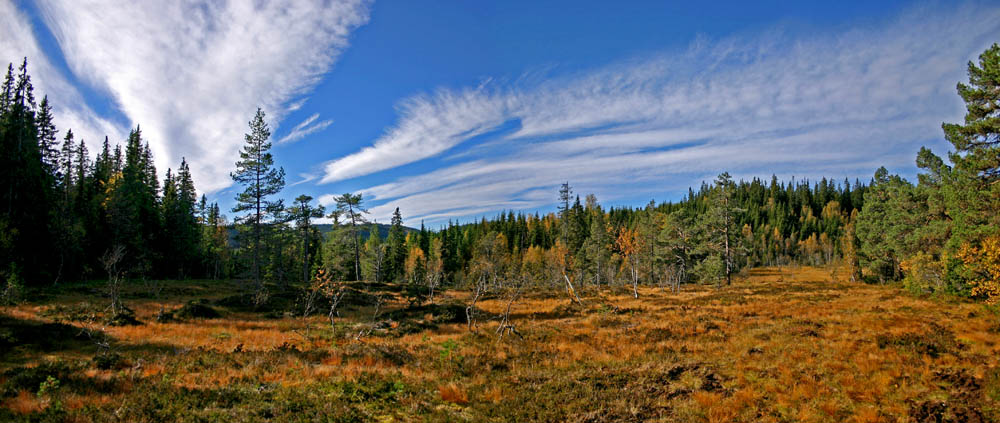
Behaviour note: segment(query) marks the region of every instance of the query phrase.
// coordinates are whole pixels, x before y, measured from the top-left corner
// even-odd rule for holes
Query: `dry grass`
[[[18,392],[16,396],[4,402],[4,406],[13,412],[20,415],[35,413],[44,409],[45,408],[45,404],[42,399],[36,397],[33,393],[23,390]]]
[[[469,401],[467,393],[461,388],[454,383],[449,383],[438,387],[441,400],[452,403],[462,405],[467,404]]]
[[[335,331],[324,318],[266,317],[247,311],[225,311],[222,318],[154,324],[159,302],[134,298],[128,302],[144,325],[107,330],[124,362],[116,369],[98,370],[88,360],[95,352],[82,347],[35,351],[28,347],[3,355],[2,371],[55,360],[77,365],[62,389],[70,415],[87,420],[104,420],[93,413],[133,401],[138,389],[177,396],[180,388],[202,392],[228,392],[236,387],[279,394],[263,399],[271,413],[286,409],[282,398],[311,398],[334,414],[356,413],[358,420],[581,421],[745,421],[888,422],[930,418],[957,421],[991,420],[1000,416],[1000,346],[996,338],[997,316],[981,305],[943,298],[918,298],[891,287],[851,284],[833,280],[827,269],[757,269],[728,288],[688,286],[676,294],[650,287],[642,288],[637,300],[625,288],[582,288],[584,306],[573,306],[562,293],[531,293],[515,306],[511,318],[524,338],[510,335],[499,342],[494,334],[496,321],[484,321],[470,334],[463,323],[433,323],[435,316],[423,313],[407,321],[395,319],[358,341],[355,334],[371,319],[371,307],[348,308]],[[46,302],[5,309],[1,313],[17,319],[52,323],[45,310],[82,301],[86,296],[62,295]],[[256,393],[225,406],[193,398],[196,407],[214,407],[231,420],[284,420],[293,413],[265,417],[243,414]],[[33,393],[21,390],[2,400],[4,408],[17,415],[43,411]],[[222,298],[227,287],[204,283],[169,299],[168,310],[194,298]],[[499,312],[505,303],[496,298],[478,303],[487,312]],[[448,290],[438,302],[462,301],[468,293]],[[147,403],[136,403],[134,419],[146,419]],[[387,315],[405,305],[398,297],[386,307]],[[81,389],[89,380],[104,383],[101,389]],[[417,323],[424,329],[403,331]]]

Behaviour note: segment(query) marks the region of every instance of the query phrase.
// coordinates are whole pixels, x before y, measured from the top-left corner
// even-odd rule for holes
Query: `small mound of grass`
[[[906,350],[936,358],[942,355],[960,347],[951,331],[937,324],[932,324],[930,330],[924,333],[881,334],[876,337],[876,342],[880,349],[884,349],[888,347],[894,347]]]
[[[198,318],[205,319],[218,318],[222,316],[217,310],[210,306],[207,300],[201,299],[203,300],[190,301],[173,313],[173,317],[179,319],[191,319]]]
[[[466,305],[454,302],[448,302],[450,303],[434,304],[414,305],[401,309],[393,311],[390,316],[393,320],[399,320],[424,319],[427,315],[431,316],[431,321],[436,324],[457,323],[466,323]]]
[[[107,324],[110,326],[134,326],[143,324],[135,316],[134,311],[124,306],[121,311],[108,317]]]

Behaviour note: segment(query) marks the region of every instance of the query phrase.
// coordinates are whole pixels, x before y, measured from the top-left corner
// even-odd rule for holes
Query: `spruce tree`
[[[130,134],[126,144],[124,163],[121,168],[120,180],[112,189],[109,211],[110,225],[112,233],[112,247],[121,246],[125,248],[124,269],[144,275],[152,269],[158,258],[158,241],[161,229],[160,224],[160,208],[158,202],[158,184],[147,144],[144,146],[140,128],[138,125]]]
[[[74,160],[78,158],[74,151],[75,148],[73,131],[68,129],[63,141],[58,159],[58,168],[57,172],[60,179],[58,182],[60,187],[60,195],[62,203],[66,205],[70,205],[70,198],[71,194],[74,190],[74,179],[75,173]]]
[[[172,170],[168,168],[163,183],[163,194],[161,204],[163,227],[165,231],[164,238],[165,238],[163,247],[166,251],[162,262],[163,270],[173,277],[179,277],[182,259],[179,256],[182,252],[179,238],[178,229],[180,225],[180,208],[178,204],[179,197],[176,180]]]
[[[198,259],[201,255],[200,246],[201,229],[199,227],[196,205],[197,195],[190,169],[184,157],[178,169],[175,182],[177,186],[177,225],[175,229],[178,239],[178,255],[181,260],[180,274],[183,278],[194,273]]]
[[[47,97],[48,96],[44,96],[39,108],[36,120],[39,148],[44,168],[47,173],[54,176],[58,174],[60,161],[60,152],[57,141],[57,131],[53,121],[52,110]]]
[[[0,277],[7,276],[21,277],[35,283],[45,280],[50,281],[53,274],[52,234],[50,225],[52,216],[51,200],[54,196],[55,175],[51,172],[42,153],[42,141],[38,134],[55,134],[50,120],[39,119],[30,76],[27,71],[27,58],[19,66],[15,76],[12,63],[8,68],[0,100],[2,111],[0,115],[0,191],[0,231],[4,232],[4,245],[0,247],[2,256],[11,258],[0,264]]]
[[[571,213],[570,204],[570,200],[572,197],[572,190],[568,182],[561,184],[559,192],[559,204],[558,206],[561,232],[560,239],[564,245],[568,243],[570,221],[569,220],[569,214]]]
[[[386,281],[394,281],[404,273],[404,267],[406,258],[408,252],[406,248],[406,235],[402,227],[402,220],[399,208],[396,207],[392,216],[391,224],[387,240],[387,248]]]
[[[325,209],[322,205],[314,206],[310,204],[313,198],[307,195],[301,195],[295,199],[295,204],[290,210],[290,214],[294,217],[299,233],[302,245],[302,282],[305,283],[309,281],[310,257],[310,245],[315,237],[315,230],[311,223],[312,219],[324,217]]]

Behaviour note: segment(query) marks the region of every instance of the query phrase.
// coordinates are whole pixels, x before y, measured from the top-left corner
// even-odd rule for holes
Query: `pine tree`
[[[231,210],[235,213],[251,212],[237,219],[239,223],[250,225],[252,229],[252,237],[250,247],[252,251],[252,272],[255,288],[259,290],[263,287],[261,279],[261,244],[263,228],[267,220],[277,215],[283,208],[283,201],[268,199],[281,191],[285,184],[283,168],[274,169],[273,158],[270,152],[271,144],[268,140],[271,134],[267,124],[264,119],[265,113],[258,107],[255,117],[249,122],[250,132],[245,135],[245,144],[240,153],[240,160],[236,164],[238,170],[230,175],[235,182],[247,188],[236,196],[237,205]]]
[[[735,235],[735,228],[738,221],[737,213],[741,211],[735,203],[734,197],[735,185],[727,171],[717,177],[713,187],[709,189],[711,193],[707,201],[704,217],[699,221],[700,225],[701,242],[698,248],[706,257],[699,265],[700,272],[705,279],[720,281],[724,278],[727,285],[731,284],[732,274],[737,270],[735,252],[738,239]],[[803,199],[799,204],[810,205],[809,185],[805,184],[803,189],[798,191],[808,193],[799,195]]]
[[[953,220],[952,236],[947,245],[953,252],[965,244],[976,245],[987,237],[1000,233],[1000,176],[1000,45],[994,44],[980,55],[978,66],[970,61],[968,65],[969,84],[957,83],[957,91],[965,102],[967,112],[963,124],[944,123],[942,127],[946,138],[955,147],[955,151],[949,155],[954,167],[950,181],[945,188],[950,216]]]
[[[363,207],[363,201],[362,194],[356,194],[346,193],[335,198],[336,204],[336,209],[339,214],[350,227],[354,257],[354,280],[361,278],[360,265],[360,245],[358,230],[358,226],[367,223],[365,216],[369,211]]]
[[[877,277],[880,283],[901,279],[900,261],[905,257],[904,247],[899,236],[906,229],[899,220],[901,197],[908,194],[913,188],[911,184],[897,175],[891,175],[882,167],[875,172],[872,184],[864,199],[865,204],[858,217],[855,230],[859,243],[859,252],[861,265],[869,270],[871,274]]]
[[[969,85],[959,82],[957,86],[958,93],[966,103],[967,112],[964,125],[946,123],[942,124],[946,139],[957,149],[951,158],[957,169],[969,172],[981,178],[985,184],[1000,180],[1000,113],[1000,49],[1000,45],[994,44],[979,56],[979,66],[970,61],[968,65]]]

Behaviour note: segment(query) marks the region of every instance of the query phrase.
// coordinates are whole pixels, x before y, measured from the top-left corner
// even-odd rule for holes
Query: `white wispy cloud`
[[[940,122],[960,119],[962,107],[953,87],[964,78],[965,66],[1000,35],[1000,7],[981,6],[958,8],[918,7],[887,21],[837,32],[790,33],[781,29],[720,40],[696,39],[686,51],[661,53],[567,76],[523,79],[416,96],[402,103],[399,120],[368,148],[327,163],[322,183],[348,179],[439,156],[455,147],[513,121],[515,128],[484,142],[478,139],[430,173],[405,176],[364,190],[377,204],[372,214],[384,218],[398,205],[411,222],[465,216],[508,208],[534,208],[553,204],[557,184],[568,179],[582,193],[593,192],[608,200],[644,193],[678,191],[699,183],[703,176],[727,170],[738,176],[796,175],[800,177],[866,175],[879,165],[911,166],[919,144],[941,142]]]
[[[298,175],[301,179],[299,181],[289,184],[288,187],[293,187],[301,184],[310,182],[317,179],[319,176],[315,174],[301,173]]]
[[[210,193],[231,185],[229,174],[251,117],[258,106],[264,108],[273,127],[288,112],[302,106],[299,98],[311,90],[346,48],[352,31],[368,21],[368,2],[364,0],[337,0],[264,2],[191,0],[174,2],[42,1],[39,8],[48,28],[52,31],[72,72],[82,80],[109,94],[129,121],[140,123],[161,171],[178,163],[186,155],[199,188]]]
[[[16,70],[24,58],[28,57],[28,71],[31,76],[37,99],[40,103],[42,96],[48,95],[54,114],[54,123],[62,135],[68,128],[73,130],[76,141],[85,140],[91,153],[95,152],[107,135],[112,139],[122,139],[123,133],[117,124],[100,117],[89,107],[80,93],[54,65],[42,51],[35,35],[35,31],[25,13],[18,9],[13,2],[0,1],[0,65],[4,66],[3,73],[7,70],[6,65],[12,63]]]
[[[503,119],[506,114],[504,98],[496,98],[479,88],[459,91],[441,90],[432,96],[417,96],[406,100],[398,107],[405,118],[371,146],[359,152],[331,162],[325,166],[325,174],[321,181],[325,183],[354,177],[392,168],[438,154],[467,139],[482,134],[503,123]]]
[[[308,100],[308,98],[305,98],[289,103],[286,109],[286,112],[291,112],[299,110]]]
[[[315,121],[319,118],[319,113],[315,113],[298,124],[286,135],[278,140],[277,144],[291,143],[300,140],[308,135],[321,131],[330,126],[334,122],[331,120],[325,120],[318,122]]]

